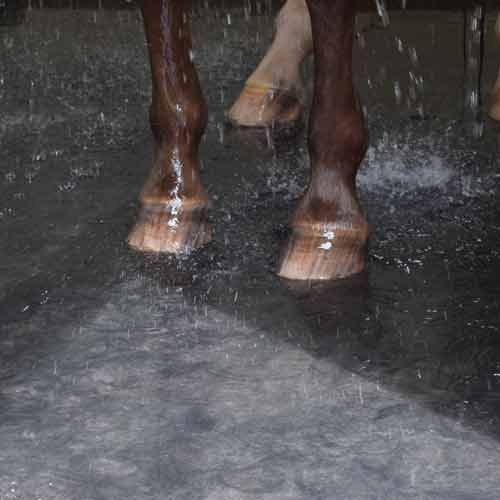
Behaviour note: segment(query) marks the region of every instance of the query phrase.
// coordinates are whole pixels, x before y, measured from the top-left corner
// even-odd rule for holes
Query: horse
[[[367,149],[368,134],[352,77],[352,52],[356,9],[352,0],[287,0],[277,17],[275,38],[266,55],[246,82],[240,95],[228,113],[228,119],[239,126],[267,126],[277,123],[290,123],[298,119],[304,108],[300,66],[311,53],[315,57],[314,90],[308,136],[311,173],[309,184],[290,221],[291,233],[278,264],[278,275],[286,278],[304,280],[330,280],[348,277],[364,270],[369,229],[356,193],[356,174]],[[193,62],[187,9],[183,0],[143,0],[141,5],[152,76],[152,100],[150,108],[150,122],[155,144],[152,170],[140,195],[140,211],[128,237],[129,246],[141,251],[183,254],[207,244],[213,235],[207,215],[211,204],[200,178],[199,144],[207,121],[207,110]],[[492,94],[491,117],[500,121],[500,73]],[[500,13],[496,25],[497,38],[500,42]]]
[[[352,55],[356,9],[353,0],[309,0],[303,5],[299,0],[288,0],[283,18],[283,29],[293,31],[296,22],[303,23],[303,6],[307,6],[311,30],[311,43],[303,47],[299,42],[294,49],[300,57],[308,50],[312,50],[315,58],[314,89],[308,135],[308,144],[311,173],[309,184],[290,221],[291,232],[280,259],[277,274],[283,278],[303,280],[330,280],[344,278],[362,271],[365,267],[369,229],[356,192],[356,174],[367,150],[368,136],[363,114],[353,83]],[[212,238],[212,229],[207,216],[210,205],[209,197],[201,182],[200,173],[199,144],[207,121],[207,109],[192,58],[192,43],[185,0],[143,0],[141,5],[152,76],[152,98],[149,116],[155,145],[152,170],[141,192],[139,215],[128,237],[129,246],[142,251],[182,254],[205,245]],[[284,109],[291,94],[282,93],[278,100]],[[287,15],[290,7],[294,14]]]

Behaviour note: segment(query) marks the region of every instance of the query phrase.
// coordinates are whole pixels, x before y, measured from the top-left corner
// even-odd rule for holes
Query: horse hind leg
[[[196,71],[191,60],[191,37],[183,0],[145,0],[141,3],[152,74],[152,101],[150,109],[150,120],[155,142],[155,151],[152,170],[140,195],[141,207],[138,218],[129,235],[128,241],[131,246],[142,251],[185,253],[206,243],[211,239],[211,228],[207,220],[208,196],[201,183],[198,151],[200,140],[207,122],[207,112]]]
[[[303,110],[303,86],[301,76],[301,67],[304,60],[312,51],[312,39],[309,13],[305,0],[287,0],[277,17],[275,34],[274,39],[267,53],[255,70],[247,80],[239,96],[227,114],[229,120],[238,126],[261,127],[269,126],[275,123],[293,123],[299,118]]]

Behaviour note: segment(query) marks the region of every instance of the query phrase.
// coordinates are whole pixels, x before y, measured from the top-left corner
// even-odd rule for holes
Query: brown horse
[[[276,35],[268,53],[247,81],[242,92],[228,114],[229,119],[242,126],[266,126],[279,121],[288,122],[296,120],[303,108],[300,66],[308,54],[315,53],[315,85],[309,132],[309,147],[312,179],[291,220],[292,233],[281,258],[278,271],[281,276],[298,279],[333,279],[348,276],[364,269],[368,229],[356,195],[355,177],[367,146],[367,133],[352,83],[352,50],[355,9],[353,0],[287,0],[278,17]],[[142,10],[150,58],[153,88],[150,121],[155,140],[155,152],[152,172],[142,191],[140,215],[129,236],[129,245],[144,251],[183,253],[207,243],[211,238],[211,228],[206,216],[211,203],[200,181],[198,148],[207,120],[207,112],[196,71],[191,60],[191,39],[184,0],[142,0]],[[500,120],[500,75],[494,89],[490,116]],[[497,21],[497,35],[500,42],[500,15]],[[19,22],[23,17],[17,15],[11,22]]]
[[[332,279],[346,277],[364,269],[368,228],[357,197],[355,183],[356,174],[367,148],[367,133],[362,112],[353,86],[352,69],[352,55],[355,8],[353,0],[307,0],[312,30],[312,44],[315,60],[315,83],[309,130],[309,146],[311,173],[309,185],[291,220],[292,233],[282,255],[278,272],[280,276],[296,279]],[[149,52],[152,75],[152,102],[150,110],[150,120],[155,142],[153,169],[142,191],[139,217],[129,236],[129,245],[144,251],[182,253],[203,245],[211,239],[211,228],[206,218],[211,202],[200,180],[199,144],[207,121],[207,110],[196,71],[191,59],[191,40],[185,0],[143,0],[142,10]]]

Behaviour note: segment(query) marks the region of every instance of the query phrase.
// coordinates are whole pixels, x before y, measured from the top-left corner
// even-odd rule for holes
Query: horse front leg
[[[368,135],[364,123],[364,117],[354,90],[352,74],[352,55],[355,8],[353,0],[307,0],[312,26],[315,63],[314,95],[309,128],[309,150],[311,165],[311,176],[308,188],[293,216],[291,223],[292,233],[282,258],[279,269],[279,276],[295,279],[334,279],[346,277],[364,269],[368,228],[357,197],[355,181],[357,171],[366,151]]]
[[[141,205],[139,217],[128,238],[130,246],[145,251],[183,253],[203,245],[211,239],[211,228],[207,221],[208,196],[201,183],[198,151],[201,138],[207,122],[207,111],[197,74],[191,59],[191,37],[184,0],[142,0],[142,11],[149,54],[152,77],[152,101],[150,109],[150,121],[155,143],[155,148],[152,172],[146,182],[140,197]]]

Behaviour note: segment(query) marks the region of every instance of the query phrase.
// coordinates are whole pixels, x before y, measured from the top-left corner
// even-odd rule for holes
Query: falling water
[[[386,6],[385,1],[386,0],[375,0],[378,14],[380,16],[383,26],[386,27],[390,24],[390,20]]]
[[[465,59],[464,78],[464,120],[467,125],[471,127],[474,136],[479,137],[482,135],[483,125],[480,115],[481,95],[480,91],[482,67],[482,63],[484,36],[484,22],[485,18],[484,7],[476,3],[472,8],[466,10],[465,15],[464,42]]]

